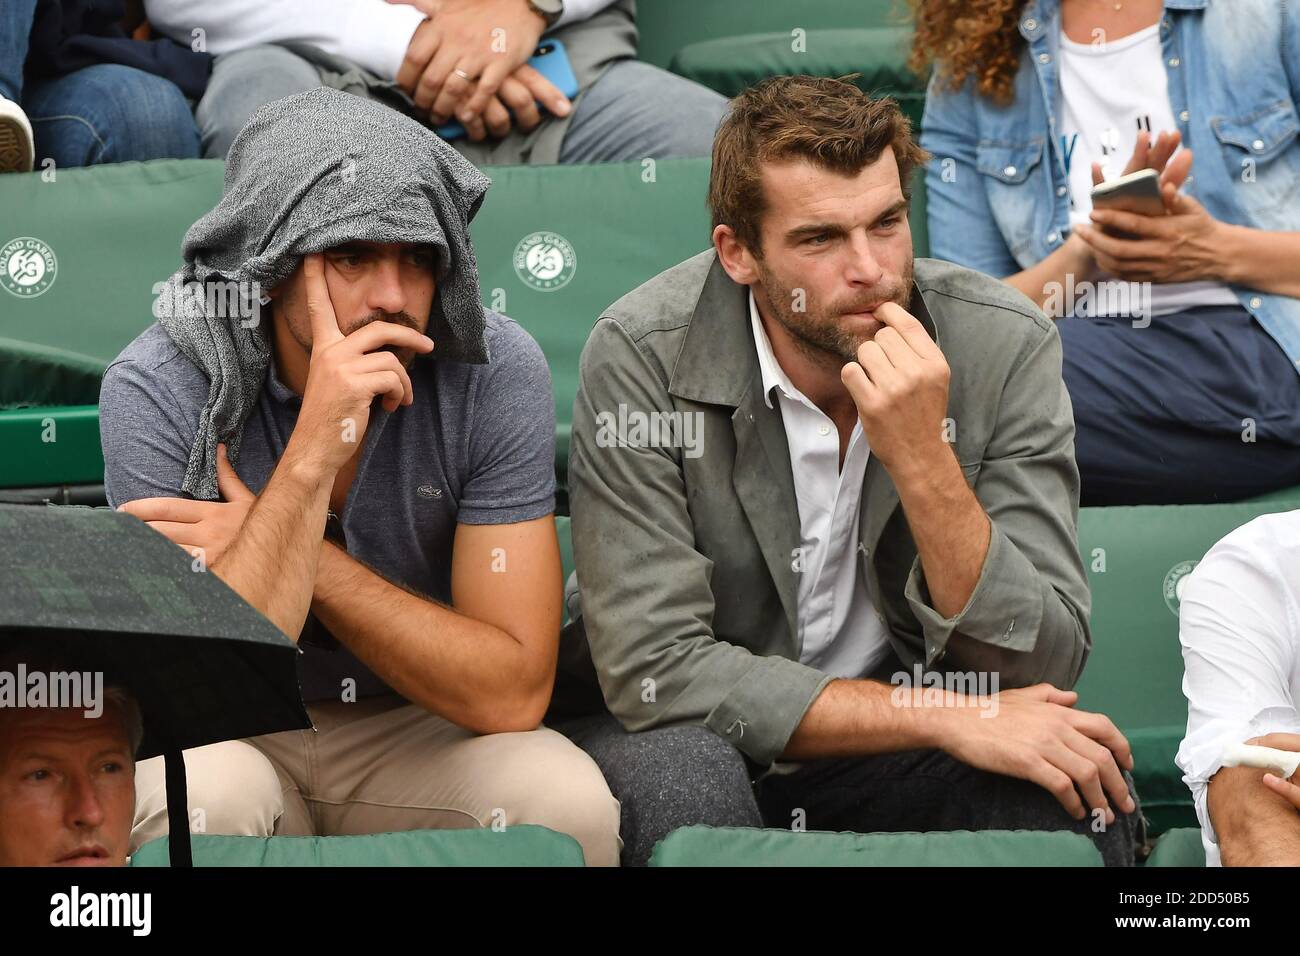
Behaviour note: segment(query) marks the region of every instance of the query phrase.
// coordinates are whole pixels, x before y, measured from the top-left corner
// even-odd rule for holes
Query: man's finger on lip
[[[919,321],[895,301],[887,300],[875,308],[874,312],[875,316],[887,325],[897,328],[914,325],[919,326]]]
[[[910,313],[896,302],[891,300],[881,304],[874,313],[878,320],[898,332],[914,351],[932,356],[938,349],[920,322]]]
[[[368,324],[353,332],[349,337],[365,350],[372,351],[386,344],[405,346],[417,351],[428,352],[434,348],[434,342],[430,337],[408,326],[386,321],[380,320]]]

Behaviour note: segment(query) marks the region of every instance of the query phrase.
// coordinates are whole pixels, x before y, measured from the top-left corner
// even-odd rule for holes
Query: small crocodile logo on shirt
[[[433,485],[425,484],[417,487],[417,492],[420,496],[428,498],[441,498],[442,494],[442,489],[435,488]]]

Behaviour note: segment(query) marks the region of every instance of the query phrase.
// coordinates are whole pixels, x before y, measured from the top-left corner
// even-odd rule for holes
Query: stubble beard
[[[831,304],[828,308],[816,308],[812,302],[808,310],[800,312],[793,309],[795,287],[785,285],[760,259],[758,267],[762,288],[756,291],[765,297],[771,313],[789,334],[798,348],[810,359],[823,366],[838,368],[856,359],[857,350],[864,342],[873,339],[876,329],[866,333],[852,332],[844,328],[840,321],[845,314],[871,311],[888,300],[906,308],[910,302],[913,276],[913,261],[909,255],[902,274],[896,282],[889,282],[874,290],[870,295]]]

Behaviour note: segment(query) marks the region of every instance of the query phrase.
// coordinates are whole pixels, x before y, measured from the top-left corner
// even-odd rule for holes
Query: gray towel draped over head
[[[476,263],[467,230],[491,181],[429,129],[383,105],[331,89],[321,88],[268,103],[254,114],[233,143],[227,159],[223,197],[215,208],[189,228],[182,245],[183,266],[163,284],[154,313],[176,344],[206,375],[211,383],[190,454],[181,490],[197,499],[217,499],[216,445],[225,442],[232,462],[237,460],[243,425],[257,403],[271,360],[272,335],[261,306],[267,293],[295,271],[305,255],[354,241],[423,244],[434,248],[436,291],[426,332],[435,342],[434,360],[479,363],[488,362]]]

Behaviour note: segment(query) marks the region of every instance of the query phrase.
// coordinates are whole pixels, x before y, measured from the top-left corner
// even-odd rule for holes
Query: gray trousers
[[[578,100],[561,148],[561,163],[588,163],[710,155],[715,130],[726,109],[727,99],[703,86],[638,60],[623,60],[612,64]],[[281,46],[266,45],[217,56],[207,90],[195,112],[205,158],[224,158],[237,133],[256,110],[265,103],[320,86],[320,78],[315,66]]]
[[[731,744],[702,726],[682,726],[628,734],[612,715],[602,714],[550,724],[588,753],[602,772],[621,809],[622,866],[645,865],[656,843],[678,827],[690,825],[790,828],[797,812],[806,830],[878,832],[1008,829],[1035,830],[1070,830],[1091,837],[1107,866],[1131,866],[1146,835],[1140,807],[1132,814],[1116,813],[1115,822],[1095,833],[1091,817],[1076,822],[1049,792],[1033,783],[973,768],[938,750],[917,750],[858,758],[809,761],[790,773],[765,775],[756,782],[757,770]],[[1136,804],[1132,778],[1124,774]]]
[[[939,750],[912,750],[839,760],[808,761],[791,774],[768,774],[755,784],[755,768],[729,743],[705,727],[672,727],[630,734],[611,715],[601,714],[550,724],[591,755],[621,806],[619,828],[625,866],[644,866],[655,844],[682,825],[789,828],[798,813],[806,829],[861,832],[955,830],[1070,830],[1091,837],[1107,866],[1132,866],[1145,834],[1140,805],[1133,814],[1115,812],[1115,821],[1102,832],[1093,831],[1091,817],[1076,822],[1052,795],[1036,784],[974,768]],[[1129,791],[1138,800],[1131,777],[1125,774]]]

